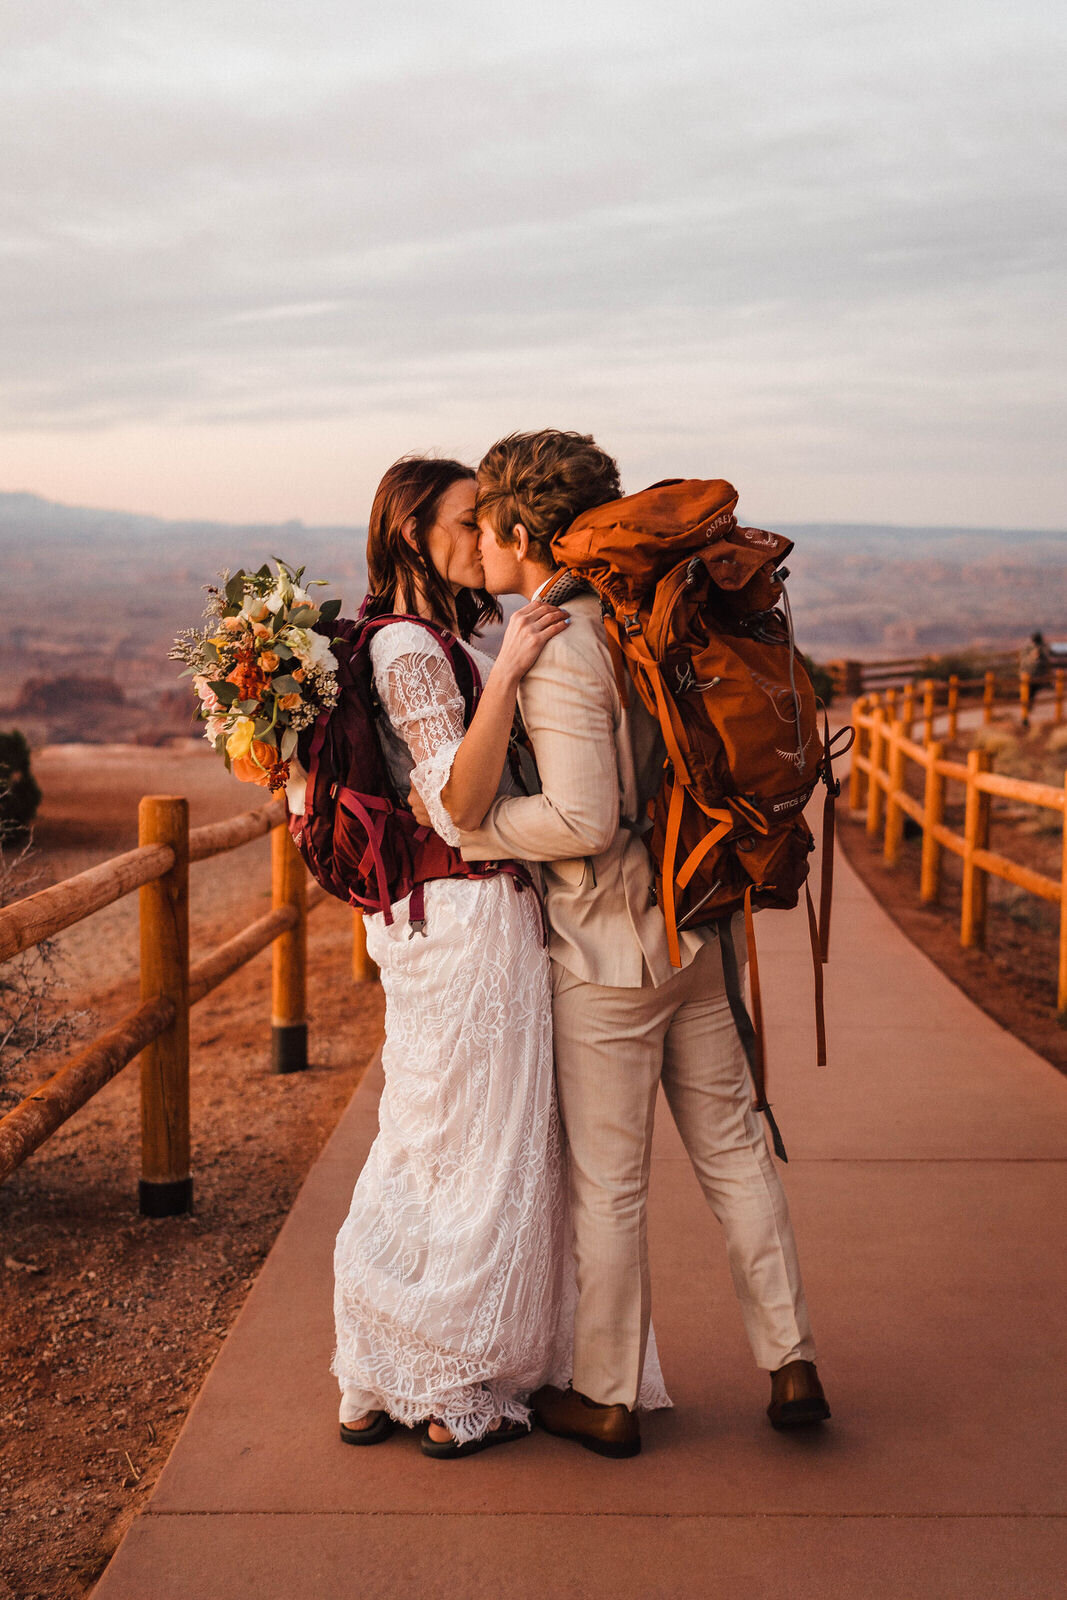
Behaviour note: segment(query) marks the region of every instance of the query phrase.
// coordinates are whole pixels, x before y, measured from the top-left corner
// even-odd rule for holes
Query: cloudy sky
[[[403,450],[428,449],[475,459],[496,434],[545,424],[592,431],[618,455],[629,489],[664,475],[728,476],[762,519],[1067,527],[1063,464],[1062,101],[1065,41],[1053,0],[746,0],[745,7],[708,0],[544,0],[518,7],[503,0],[171,0],[4,0],[0,31],[0,485],[77,503],[240,520],[363,521],[379,472]]]

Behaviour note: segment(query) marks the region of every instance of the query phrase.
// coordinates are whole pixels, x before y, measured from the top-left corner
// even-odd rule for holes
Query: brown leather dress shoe
[[[767,1415],[775,1429],[787,1429],[821,1423],[832,1415],[813,1362],[803,1360],[795,1360],[771,1374],[771,1401],[767,1409]]]
[[[575,1440],[591,1451],[610,1458],[629,1458],[637,1455],[642,1447],[636,1415],[622,1404],[603,1405],[592,1401],[571,1388],[564,1391],[547,1384],[533,1395],[531,1402],[540,1425],[550,1434]]]

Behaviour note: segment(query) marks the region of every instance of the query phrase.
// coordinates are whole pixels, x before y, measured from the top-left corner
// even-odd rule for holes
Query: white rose
[[[314,670],[334,672],[338,666],[338,661],[330,649],[328,641],[323,635],[316,633],[310,633],[311,642],[310,665]]]

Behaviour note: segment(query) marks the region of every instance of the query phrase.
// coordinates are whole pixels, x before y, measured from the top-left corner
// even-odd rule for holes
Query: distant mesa
[[[71,675],[61,675],[49,678],[30,678],[23,683],[14,709],[17,714],[51,717],[68,713],[73,710],[126,705],[126,697],[123,688],[112,679]]]

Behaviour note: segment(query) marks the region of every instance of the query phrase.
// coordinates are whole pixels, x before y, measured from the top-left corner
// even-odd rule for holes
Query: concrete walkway
[[[1051,1600],[1064,1594],[1067,1548],[1063,1388],[1066,1083],[1052,1069],[975,1009],[893,926],[841,861],[828,983],[831,1066],[815,1069],[809,962],[803,912],[761,916],[759,931],[767,995],[773,1099],[791,1157],[786,1176],[834,1420],[813,1437],[777,1436],[763,1419],[768,1380],[751,1366],[719,1238],[663,1106],[652,1181],[651,1237],[657,1335],[676,1410],[646,1420],[644,1454],[631,1462],[610,1462],[540,1433],[514,1447],[452,1464],[426,1461],[406,1432],[370,1451],[348,1449],[336,1439],[336,1391],[331,1377],[331,1245],[375,1128],[377,1077],[364,1084],[309,1177],[178,1441],[154,1495],[94,1591],[98,1600],[383,1600],[688,1597],[716,1600]]]

